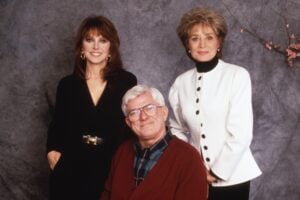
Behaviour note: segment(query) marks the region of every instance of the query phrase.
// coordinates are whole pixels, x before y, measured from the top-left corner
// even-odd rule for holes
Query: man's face
[[[138,138],[142,146],[146,147],[155,144],[159,140],[165,135],[165,122],[167,119],[168,114],[168,110],[166,106],[160,106],[153,98],[149,92],[145,92],[138,96],[134,99],[129,100],[127,104],[127,108],[128,114],[126,118],[126,122],[130,128],[134,131]]]

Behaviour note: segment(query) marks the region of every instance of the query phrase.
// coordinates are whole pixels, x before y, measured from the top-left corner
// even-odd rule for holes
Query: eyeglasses
[[[132,122],[136,121],[140,119],[141,114],[142,110],[146,115],[151,116],[155,116],[157,111],[157,108],[163,107],[161,106],[160,106],[152,104],[150,104],[143,106],[144,107],[134,109],[130,111],[127,115],[128,119]]]

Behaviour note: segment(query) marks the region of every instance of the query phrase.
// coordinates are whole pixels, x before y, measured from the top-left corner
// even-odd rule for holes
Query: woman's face
[[[91,32],[87,34],[87,36],[83,39],[82,46],[82,51],[84,54],[86,58],[87,64],[87,66],[96,65],[101,65],[105,66],[107,63],[110,56],[110,51],[109,53],[110,47],[110,41],[105,38],[100,34],[96,34],[96,33]]]
[[[189,33],[188,43],[189,53],[190,53],[192,58],[199,62],[206,62],[211,60],[216,56],[217,52],[220,47],[220,42],[216,34],[211,27],[206,25],[200,24],[195,24],[191,29]]]

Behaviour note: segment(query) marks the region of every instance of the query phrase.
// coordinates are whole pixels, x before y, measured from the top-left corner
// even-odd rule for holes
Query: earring
[[[189,48],[188,53],[191,54],[191,50]]]
[[[111,60],[111,56],[109,55],[108,55],[107,60],[108,64]]]
[[[82,51],[80,55],[80,58],[83,60],[87,59],[86,58],[84,52]]]
[[[220,52],[220,48],[219,49],[218,47],[217,52]]]

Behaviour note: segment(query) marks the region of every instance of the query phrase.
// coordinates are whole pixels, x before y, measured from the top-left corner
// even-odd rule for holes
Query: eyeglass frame
[[[151,103],[149,104],[148,104],[144,106],[137,108],[133,109],[126,113],[128,114],[126,116],[130,122],[135,122],[139,120],[141,116],[141,114],[143,111],[145,115],[146,113],[146,115],[151,117],[155,116],[157,112],[157,108],[161,108],[165,106],[157,105]],[[155,107],[155,112],[152,116],[152,114],[148,114],[146,110],[147,106],[148,108],[149,106],[153,106],[154,109]],[[138,116],[136,120],[132,120],[130,117],[130,113],[134,112],[136,111],[140,112],[136,115]]]

